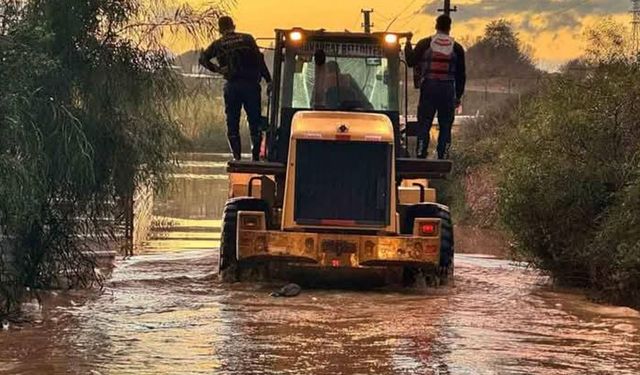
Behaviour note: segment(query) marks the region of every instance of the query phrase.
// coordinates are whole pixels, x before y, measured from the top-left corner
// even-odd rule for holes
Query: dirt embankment
[[[488,254],[503,258],[509,257],[509,240],[507,235],[497,228],[498,216],[497,201],[498,195],[496,179],[490,169],[485,166],[469,169],[464,177],[464,197],[467,214],[462,222],[458,223],[455,228],[456,232],[456,252],[463,253]]]
[[[468,254],[485,254],[494,256],[500,258],[509,258],[509,242],[507,236],[501,231],[493,229],[482,228],[472,225],[466,225],[463,224],[455,226],[456,240],[456,252]]]

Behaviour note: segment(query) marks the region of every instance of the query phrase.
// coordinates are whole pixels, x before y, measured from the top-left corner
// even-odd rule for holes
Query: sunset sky
[[[630,22],[629,10],[631,2],[627,0],[453,0],[451,4],[458,5],[459,11],[454,14],[454,36],[458,38],[480,35],[488,21],[498,18],[505,18],[512,21],[523,40],[533,48],[535,58],[541,66],[551,68],[571,58],[579,56],[584,47],[583,36],[584,27],[591,25],[601,17],[610,16],[626,25]],[[398,17],[389,30],[396,31],[410,31],[420,37],[432,33],[436,9],[442,6],[442,0],[237,0],[231,11],[239,30],[252,33],[256,37],[272,37],[274,28],[302,27],[357,31],[361,29],[362,16],[359,11],[363,8],[373,8],[374,30],[385,30],[393,18]],[[190,0],[195,5],[204,4],[207,0]],[[183,50],[191,47],[181,44],[175,48]]]

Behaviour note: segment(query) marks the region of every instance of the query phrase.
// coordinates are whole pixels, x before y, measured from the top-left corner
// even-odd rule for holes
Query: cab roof
[[[369,33],[344,31],[340,32],[332,31],[328,31],[324,29],[318,29],[312,30],[296,27],[289,29],[275,29],[276,33],[282,33],[286,35],[289,33],[296,31],[302,32],[307,38],[317,41],[329,40],[334,41],[336,40],[354,42],[371,42],[378,43],[384,39],[385,35],[390,34],[394,34],[400,37],[405,37],[411,33],[381,32],[377,32]]]

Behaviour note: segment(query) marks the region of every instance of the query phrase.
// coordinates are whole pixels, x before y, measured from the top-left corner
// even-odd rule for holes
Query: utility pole
[[[371,14],[375,11],[372,9],[362,9],[361,11],[362,15],[363,13],[364,21],[362,25],[364,28],[365,33],[371,33],[371,28],[374,26],[371,22]]]
[[[637,56],[640,54],[640,0],[631,0],[632,4],[631,15],[632,13],[632,46],[634,54]]]
[[[438,9],[439,12],[442,12],[449,17],[451,12],[456,12],[457,10],[457,6],[451,7],[451,0],[444,0],[444,6],[442,9]],[[640,0],[633,0],[636,1],[640,1]]]

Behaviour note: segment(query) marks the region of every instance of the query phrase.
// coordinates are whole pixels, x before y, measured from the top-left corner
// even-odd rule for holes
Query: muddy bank
[[[455,228],[456,253],[477,254],[485,254],[504,259],[508,259],[510,255],[510,247],[508,237],[501,231],[493,229],[480,228],[472,225],[456,225]]]

